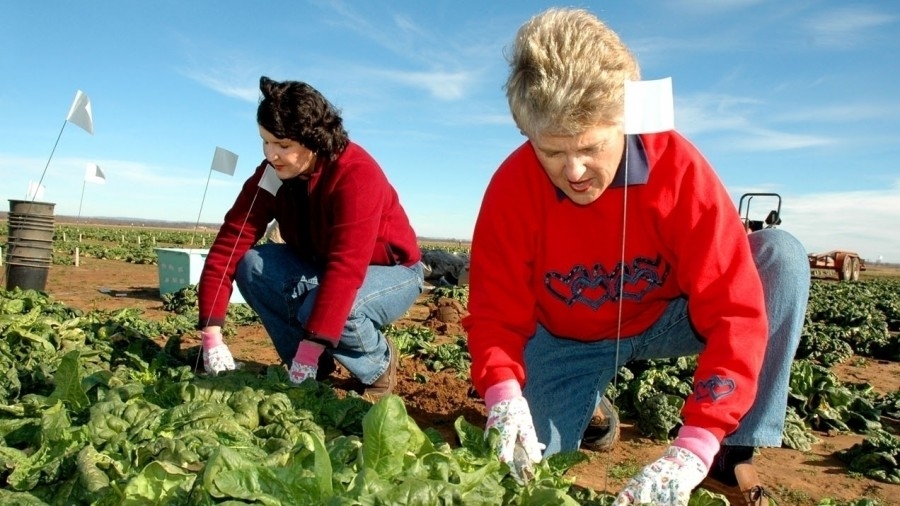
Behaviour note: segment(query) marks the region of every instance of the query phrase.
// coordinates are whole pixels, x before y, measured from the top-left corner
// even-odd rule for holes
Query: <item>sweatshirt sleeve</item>
[[[675,170],[677,177],[655,178],[671,183],[670,191],[660,191],[660,201],[655,203],[660,214],[660,232],[671,249],[669,256],[673,258],[680,291],[687,295],[689,317],[697,332],[705,342],[705,348],[699,355],[693,382],[693,392],[686,400],[683,410],[685,425],[706,428],[720,439],[737,428],[740,419],[751,407],[757,393],[757,383],[768,339],[768,326],[761,280],[752,257],[746,233],[731,198],[710,165],[688,141],[676,135],[669,138],[669,146],[658,150],[663,154],[653,170]]]
[[[468,305],[469,314],[463,322],[468,338],[469,350],[472,358],[471,377],[476,390],[483,396],[488,388],[503,381],[514,379],[523,387],[525,381],[524,350],[526,343],[536,328],[536,300],[530,283],[533,278],[535,247],[537,232],[537,202],[532,193],[538,191],[533,180],[523,176],[531,167],[524,166],[523,152],[531,148],[524,144],[509,157],[495,174],[487,187],[475,225],[470,262],[470,295]]]
[[[335,181],[328,196],[325,215],[331,220],[323,276],[320,282],[315,302],[306,325],[306,329],[336,343],[340,338],[359,290],[363,284],[378,237],[386,199],[391,196],[389,183],[377,164],[367,156],[344,162],[350,165],[342,169],[342,176]]]
[[[267,191],[260,188],[259,182],[267,164],[264,160],[246,181],[232,206],[226,214],[223,223],[206,257],[198,288],[199,321],[197,325],[201,328],[211,325],[223,326],[232,291],[234,275],[238,263],[246,252],[264,235],[268,224],[274,216],[274,207],[275,197]]]

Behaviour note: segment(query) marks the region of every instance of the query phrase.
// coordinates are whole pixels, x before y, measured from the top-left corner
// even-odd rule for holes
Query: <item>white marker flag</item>
[[[275,169],[268,163],[259,182],[258,186],[275,196],[282,183],[282,181],[278,178]]]
[[[93,126],[91,105],[89,97],[80,90],[78,90],[68,113],[66,120],[75,124],[93,136]]]
[[[233,175],[235,171],[238,157],[235,153],[220,147],[216,147],[211,165],[211,169],[228,175]]]
[[[45,187],[37,182],[30,181],[28,187],[26,199],[32,201],[37,200],[43,198]]]
[[[674,129],[674,104],[671,77],[662,79],[650,81],[626,81],[624,90],[625,98],[624,130],[626,134],[656,133]]]
[[[106,180],[105,176],[98,165],[94,163],[88,163],[86,167],[85,176],[84,178],[85,182],[100,184],[105,184]]]

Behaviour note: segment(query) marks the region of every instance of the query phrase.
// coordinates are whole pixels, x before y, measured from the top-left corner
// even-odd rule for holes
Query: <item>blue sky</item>
[[[262,155],[255,119],[259,76],[309,81],[342,110],[351,137],[375,155],[397,189],[419,236],[470,239],[485,185],[498,165],[523,139],[510,118],[502,87],[508,70],[504,54],[520,24],[553,4],[589,8],[617,30],[639,59],[644,79],[673,78],[676,128],[690,138],[710,160],[737,203],[744,191],[777,192],[783,196],[783,229],[793,232],[810,252],[850,248],[871,261],[900,262],[900,57],[900,3],[878,1],[668,0],[558,4],[537,1],[491,2],[462,0],[412,1],[127,1],[57,2],[37,0],[6,3],[0,26],[0,200],[21,199],[46,168],[44,201],[55,202],[58,215],[107,216],[218,223]],[[94,136],[64,120],[78,89],[90,96],[94,119]],[[217,145],[240,156],[234,177],[209,170]],[[82,184],[86,163],[97,163],[106,175],[106,185]],[[758,199],[752,208],[762,214],[773,206]]]

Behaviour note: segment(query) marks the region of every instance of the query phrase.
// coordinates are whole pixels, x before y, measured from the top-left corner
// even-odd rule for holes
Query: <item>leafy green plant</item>
[[[437,286],[432,289],[429,294],[432,302],[436,302],[441,298],[448,298],[459,301],[465,307],[468,305],[469,289],[468,285],[464,286],[457,286]]]
[[[855,500],[845,501],[839,501],[831,498],[827,498],[816,503],[816,506],[879,506],[879,502],[873,499],[863,498]]]
[[[849,386],[843,383],[827,369],[808,360],[798,360],[793,363],[790,382],[789,405],[795,409],[797,414],[813,428],[822,431],[834,430],[846,432],[853,430],[862,432],[880,429],[880,415],[873,403],[875,396],[870,386],[861,385]]]
[[[895,484],[900,484],[900,439],[886,431],[879,431],[865,438],[863,442],[836,453],[837,457],[848,464],[849,470],[879,481]]]
[[[468,377],[471,362],[471,358],[467,350],[465,337],[458,336],[438,342],[438,336],[429,328],[420,326],[400,327],[389,325],[382,329],[386,336],[394,342],[401,354],[414,357],[422,362],[431,370],[436,372],[448,369],[455,370],[457,375],[462,378]]]
[[[193,284],[162,296],[163,308],[168,311],[193,319],[193,325],[196,329],[199,308],[199,302],[197,285]],[[259,316],[248,304],[229,304],[227,310],[226,317],[229,324],[234,325],[249,325],[261,323]],[[226,335],[233,335],[233,329],[225,328]]]

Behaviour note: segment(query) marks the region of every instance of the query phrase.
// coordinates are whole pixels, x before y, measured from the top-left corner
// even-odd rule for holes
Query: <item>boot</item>
[[[606,451],[612,448],[618,440],[620,435],[620,431],[618,415],[610,400],[604,395],[595,410],[590,422],[583,435],[581,446],[586,449],[594,451]]]
[[[757,472],[750,459],[736,464],[730,471],[727,465],[723,465],[722,451],[715,460],[708,476],[700,485],[701,488],[720,494],[726,497],[731,505],[738,506],[773,506],[777,504],[772,496],[763,488]],[[722,449],[727,451],[727,446]]]
[[[389,365],[386,371],[370,385],[366,387],[363,393],[363,397],[375,403],[381,398],[391,393],[396,386],[399,353],[391,340],[384,336],[388,344],[389,352]]]

